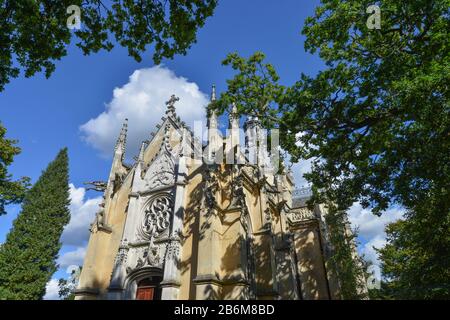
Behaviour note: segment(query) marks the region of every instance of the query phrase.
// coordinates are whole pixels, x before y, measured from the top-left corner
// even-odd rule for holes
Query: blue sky
[[[150,49],[139,64],[129,57],[125,49],[118,47],[111,51],[85,56],[74,46],[69,46],[67,56],[57,63],[55,72],[49,80],[40,74],[28,79],[22,77],[12,80],[0,94],[0,119],[8,131],[7,136],[18,140],[22,151],[9,170],[15,177],[28,176],[34,181],[62,147],[68,146],[70,159],[70,180],[73,185],[72,191],[78,195],[74,210],[85,215],[94,208],[99,194],[91,191],[84,193],[83,182],[106,179],[109,172],[111,159],[100,155],[98,150],[84,140],[80,126],[97,117],[105,110],[105,106],[113,100],[113,90],[127,84],[131,75],[137,70],[154,67]],[[199,31],[197,41],[185,56],[178,55],[172,60],[163,60],[163,65],[178,77],[183,77],[197,85],[200,92],[209,95],[211,84],[216,84],[219,93],[226,88],[225,81],[232,75],[231,68],[221,66],[221,62],[229,52],[237,51],[241,55],[247,56],[258,50],[263,51],[278,71],[284,84],[291,84],[298,79],[301,72],[313,75],[325,66],[318,57],[305,53],[303,46],[304,38],[300,33],[305,18],[313,14],[318,1],[283,0],[279,1],[227,0],[220,1],[213,17],[208,19],[204,28]],[[11,205],[6,216],[0,217],[0,242],[4,241],[6,235],[20,208]],[[61,254],[76,252],[80,247],[65,244]],[[64,276],[65,272],[61,269],[54,277]],[[148,127],[148,133],[154,128]],[[355,212],[362,212],[357,207]],[[364,239],[365,244],[371,239]]]
[[[127,55],[127,51],[117,46],[112,52],[104,52],[84,57],[78,48],[71,46],[68,50],[68,56],[57,62],[56,72],[48,80],[41,74],[28,79],[21,77],[13,80],[0,95],[0,119],[8,130],[8,136],[19,140],[23,151],[16,159],[11,169],[12,174],[25,175],[36,178],[61,147],[67,146],[71,155],[71,181],[77,185],[87,180],[97,177],[104,177],[109,169],[109,162],[96,156],[96,152],[80,139],[79,126],[103,111],[105,103],[111,100],[113,89],[124,85],[134,70],[153,66],[150,51],[144,58],[142,63],[137,63]],[[268,60],[276,66],[284,83],[293,83],[301,72],[313,74],[322,66],[320,59],[304,52],[303,41],[300,31],[305,17],[312,14],[317,1],[298,1],[294,0],[272,1],[242,1],[228,0],[220,2],[213,17],[209,18],[204,28],[199,31],[197,42],[186,56],[177,56],[172,60],[164,60],[164,65],[177,74],[197,83],[201,91],[209,94],[211,85],[215,83],[219,92],[225,88],[225,80],[232,74],[230,68],[221,66],[221,62],[229,52],[236,51],[242,55],[247,56],[258,50],[265,52]]]

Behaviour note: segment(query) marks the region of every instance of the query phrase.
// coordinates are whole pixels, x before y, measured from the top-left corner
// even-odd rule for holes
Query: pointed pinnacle
[[[211,98],[211,102],[214,101],[216,101],[216,87],[213,83],[212,87]]]
[[[119,146],[120,147],[122,152],[126,151],[125,150],[125,146],[127,137],[128,125],[128,118],[126,118],[123,124],[118,138],[116,143],[115,150],[118,150]]]

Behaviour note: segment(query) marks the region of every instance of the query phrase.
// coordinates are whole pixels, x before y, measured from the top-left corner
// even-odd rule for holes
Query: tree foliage
[[[60,237],[64,227],[69,222],[70,216],[69,208],[68,163],[67,149],[62,149],[53,162],[51,162],[34,185],[27,193],[23,202],[22,210],[14,222],[13,227],[7,236],[6,241],[0,248],[0,299],[11,299],[30,300],[41,299],[45,295],[46,285],[57,268],[56,261],[61,246]]]
[[[6,205],[19,203],[22,200],[29,183],[29,179],[24,177],[16,181],[12,180],[12,176],[8,172],[8,166],[12,164],[14,157],[20,153],[20,148],[16,146],[17,141],[8,139],[5,137],[6,133],[6,129],[0,124],[0,215],[6,214],[5,207]]]
[[[338,211],[330,205],[328,214],[324,217],[328,228],[329,242],[332,249],[331,255],[328,259],[331,271],[336,274],[339,282],[339,288],[342,299],[349,300],[356,300],[365,299],[369,296],[366,289],[367,267],[367,263],[364,259],[357,255],[356,244],[357,230],[350,230],[350,228],[346,213],[342,211]]]
[[[433,193],[442,199],[449,198],[450,123],[449,92],[448,87],[450,74],[449,37],[449,1],[392,1],[382,2],[382,30],[367,29],[364,11],[369,1],[324,1],[314,17],[308,20],[302,32],[307,36],[306,49],[314,53],[316,49],[329,67],[314,78],[304,77],[291,89],[286,102],[287,128],[294,128],[302,117],[297,132],[302,132],[301,143],[314,146],[294,154],[320,157],[322,161],[316,161],[314,171],[308,178],[317,186],[326,190],[321,196],[335,201],[344,209],[358,199],[364,207],[372,207],[375,213],[380,213],[394,202],[409,208],[420,202],[428,200]],[[291,144],[291,149],[299,149]]]
[[[148,0],[144,1],[132,0],[112,0],[108,1],[94,0],[0,0],[0,20],[2,27],[0,31],[0,92],[11,79],[18,76],[22,67],[27,78],[43,70],[48,78],[55,69],[55,61],[67,55],[67,46],[75,37],[76,45],[87,55],[102,49],[111,50],[115,42],[128,49],[128,54],[139,62],[143,53],[150,44],[154,46],[153,61],[158,64],[162,58],[171,58],[177,53],[184,54],[196,40],[197,30],[203,26],[207,18],[212,15],[218,0]],[[78,5],[81,10],[81,29],[72,31],[67,26],[67,20],[71,14],[66,12],[70,5]]]
[[[408,212],[404,219],[390,224],[386,227],[387,239],[387,245],[379,250],[380,258],[382,264],[383,276],[387,279],[382,287],[381,293],[395,299],[448,299],[450,295],[450,215],[441,215],[430,212],[428,208],[416,208],[416,210]]]
[[[223,63],[238,71],[236,76],[228,81],[228,89],[214,106],[221,111],[229,101],[236,100],[243,114],[256,114],[270,126],[279,128],[281,146],[291,154],[293,160],[312,159],[312,171],[304,176],[313,186],[313,201],[336,205],[336,212],[348,209],[356,200],[379,216],[391,205],[398,204],[407,209],[408,227],[391,234],[390,242],[402,250],[414,246],[416,254],[427,255],[427,259],[400,259],[403,269],[392,269],[391,276],[403,281],[400,273],[410,267],[410,263],[417,263],[414,268],[429,268],[431,272],[441,272],[447,265],[444,260],[450,261],[447,251],[441,250],[448,240],[446,236],[450,211],[450,110],[449,100],[450,68],[450,17],[448,0],[416,0],[412,1],[388,0],[380,2],[353,0],[322,0],[314,15],[306,20],[302,33],[306,36],[305,49],[311,53],[318,53],[327,66],[315,76],[302,75],[293,86],[280,87],[278,76],[272,66],[264,63],[264,55],[259,52],[247,59],[231,53]],[[369,29],[366,24],[370,15],[365,11],[372,4],[379,4],[381,11],[381,29]],[[436,275],[422,278],[432,288],[434,279],[443,279]],[[252,93],[259,91],[262,98],[255,102]],[[406,242],[395,242],[396,237],[412,239]],[[411,282],[403,282],[404,287],[412,286]],[[435,246],[427,253],[432,242]],[[439,253],[446,255],[440,259]]]
[[[239,56],[237,51],[228,55],[222,64],[231,67],[238,72],[233,79],[227,80],[228,90],[221,94],[219,99],[211,104],[210,107],[216,109],[220,114],[228,109],[232,103],[236,104],[238,112],[259,117],[263,125],[267,127],[273,127],[278,121],[279,111],[276,104],[283,96],[285,89],[282,85],[278,84],[279,77],[273,65],[264,63],[265,55],[261,52],[256,52],[247,59]]]

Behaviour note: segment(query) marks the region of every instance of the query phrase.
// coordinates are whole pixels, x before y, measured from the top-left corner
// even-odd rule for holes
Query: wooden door
[[[154,300],[154,295],[155,287],[138,287],[137,289],[136,296],[136,300]]]

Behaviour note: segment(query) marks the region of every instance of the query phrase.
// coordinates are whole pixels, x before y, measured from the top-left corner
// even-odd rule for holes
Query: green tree
[[[280,117],[280,111],[277,104],[282,98],[286,88],[278,83],[279,77],[273,65],[264,63],[265,55],[261,52],[256,52],[247,59],[239,56],[237,52],[229,54],[221,64],[229,66],[238,71],[234,78],[227,80],[228,90],[220,94],[220,99],[210,104],[209,108],[213,108],[222,113],[230,107],[231,103],[235,103],[239,113],[243,113],[260,117],[263,125],[269,128],[279,126]]]
[[[62,149],[54,160],[48,166],[34,185],[27,193],[24,199],[21,212],[13,223],[13,227],[7,236],[6,241],[0,249],[0,299],[40,299],[45,295],[46,285],[57,268],[56,261],[61,244],[60,237],[64,227],[69,222],[70,216],[69,207],[68,164],[68,158],[67,149]]]
[[[0,215],[6,214],[5,207],[6,205],[20,203],[29,184],[29,179],[25,178],[15,181],[12,180],[11,174],[9,174],[7,168],[13,161],[15,156],[19,154],[21,150],[16,145],[16,141],[5,138],[6,130],[0,123]]]
[[[391,205],[399,204],[408,211],[406,218],[410,227],[401,229],[388,240],[408,238],[414,240],[414,254],[425,254],[428,259],[401,259],[402,267],[397,269],[399,282],[403,279],[399,274],[410,267],[409,263],[417,263],[417,270],[424,268],[436,274],[423,277],[422,290],[443,291],[434,287],[432,279],[442,279],[439,274],[448,266],[444,261],[450,261],[448,250],[441,250],[448,240],[445,236],[449,229],[450,201],[450,115],[449,94],[450,72],[450,0],[381,1],[349,0],[322,0],[314,15],[306,20],[302,33],[306,36],[305,49],[312,54],[317,52],[327,66],[315,76],[301,75],[300,79],[291,87],[282,87],[272,66],[263,63],[264,55],[258,53],[246,60],[233,53],[223,62],[237,70],[237,75],[228,81],[228,89],[214,107],[223,110],[229,101],[237,101],[239,113],[256,114],[270,126],[279,128],[281,146],[291,154],[293,160],[312,159],[312,171],[304,176],[313,184],[313,201],[336,205],[336,211],[347,210],[356,200],[379,215]],[[377,3],[381,10],[381,29],[370,29],[366,24],[370,14],[366,13],[367,7]],[[257,104],[251,98],[258,90],[263,98]],[[411,281],[403,286],[413,286]]]
[[[113,47],[113,41],[128,49],[129,55],[140,62],[142,54],[150,44],[154,46],[153,60],[158,64],[162,58],[171,58],[177,53],[184,54],[196,40],[197,30],[203,26],[207,18],[212,15],[217,4],[217,0],[131,0],[127,1],[115,0],[106,1],[96,0],[20,0],[0,0],[0,22],[2,26],[0,30],[0,92],[11,79],[18,76],[22,67],[27,78],[43,70],[48,78],[55,69],[55,61],[67,55],[67,47],[75,37],[75,44],[87,55],[102,49],[110,51]],[[72,31],[67,26],[67,21],[73,12],[66,13],[70,5],[77,5],[81,10],[82,29]]]
[[[450,295],[450,226],[449,215],[442,217],[445,221],[435,221],[440,218],[438,214],[416,210],[417,211],[407,213],[405,219],[389,224],[386,229],[388,244],[379,250],[380,258],[382,265],[383,276],[387,279],[382,287],[381,293],[395,299],[448,299]]]

